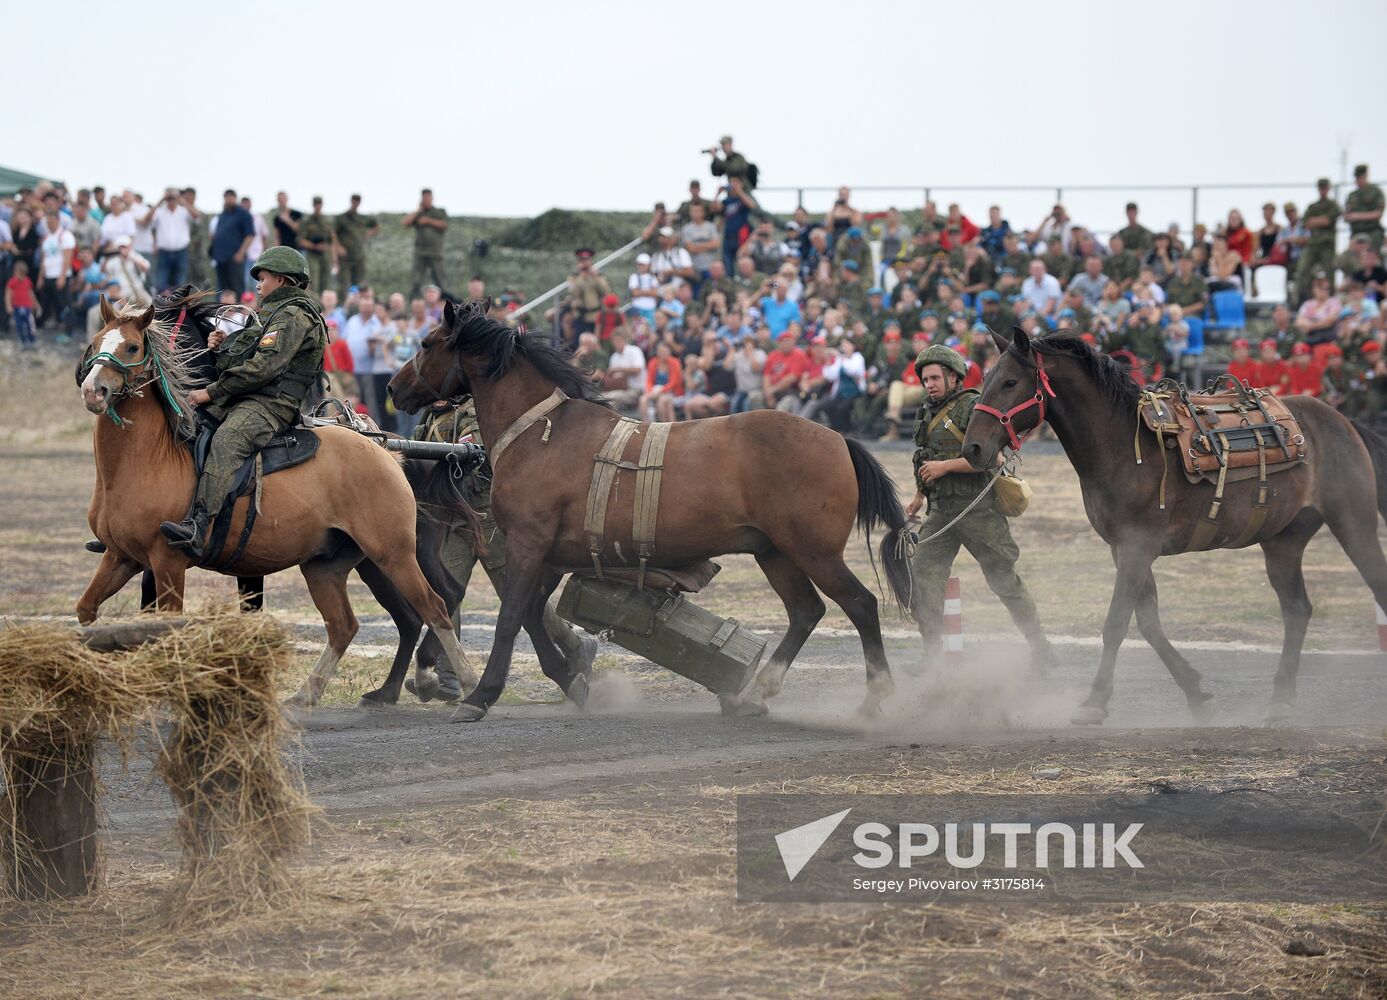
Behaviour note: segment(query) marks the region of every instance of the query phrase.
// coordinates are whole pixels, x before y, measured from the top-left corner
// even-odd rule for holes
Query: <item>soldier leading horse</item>
[[[909,565],[894,543],[905,518],[892,480],[863,447],[820,425],[772,410],[672,425],[665,453],[651,568],[679,568],[726,553],[752,553],[786,607],[791,627],[742,698],[723,698],[725,711],[763,714],[763,699],[780,691],[787,669],[825,611],[820,589],[844,609],[862,638],[869,691],[862,709],[871,713],[894,690],[880,632],[877,597],[848,569],[842,554],[855,524],[865,531],[885,525],[880,554],[892,592],[903,609],[909,604]],[[443,322],[426,336],[414,358],[390,381],[396,406],[415,411],[437,399],[470,391],[494,469],[493,513],[507,540],[507,575],[493,646],[479,687],[459,705],[456,721],[478,721],[502,693],[518,629],[527,625],[543,670],[578,704],[586,697],[586,681],[569,669],[540,626],[543,607],[565,572],[591,567],[593,558],[585,534],[585,512],[597,456],[620,419],[568,355],[538,337],[518,333],[487,316],[486,303],[475,301],[462,308],[446,307]],[[636,504],[632,489],[622,487],[610,508],[603,560],[629,564]],[[541,405],[553,406],[543,419],[530,419]]]
[[[1095,531],[1109,544],[1118,575],[1103,629],[1103,654],[1090,693],[1073,716],[1076,724],[1100,724],[1106,717],[1116,657],[1135,610],[1138,628],[1182,689],[1196,721],[1207,721],[1213,712],[1213,696],[1202,689],[1200,675],[1168,641],[1160,621],[1152,562],[1158,557],[1188,551],[1199,517],[1208,509],[1215,487],[1205,482],[1191,483],[1177,471],[1167,477],[1164,510],[1159,501],[1163,469],[1159,462],[1134,463],[1132,442],[1140,433],[1145,454],[1160,453],[1155,433],[1136,424],[1139,389],[1124,367],[1071,334],[1057,333],[1033,340],[1018,328],[1011,343],[994,332],[1002,357],[987,378],[961,452],[976,468],[991,468],[1000,449],[1044,420],[1049,422],[1079,476],[1086,513]],[[1303,640],[1312,610],[1301,571],[1304,548],[1326,522],[1381,605],[1387,606],[1387,563],[1377,539],[1378,504],[1386,505],[1377,485],[1387,469],[1387,446],[1317,399],[1298,395],[1284,400],[1306,439],[1308,460],[1273,476],[1268,510],[1260,525],[1251,522],[1255,480],[1228,484],[1216,548],[1261,544],[1267,573],[1279,600],[1284,623],[1283,647],[1266,720],[1272,724],[1291,716]]]

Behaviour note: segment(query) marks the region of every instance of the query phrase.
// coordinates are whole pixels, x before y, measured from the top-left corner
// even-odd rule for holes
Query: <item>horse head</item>
[[[146,335],[155,315],[154,306],[128,308],[117,311],[103,294],[99,304],[102,326],[86,349],[79,370],[81,395],[88,411],[95,414],[110,413],[115,403],[131,391],[142,378],[152,359]]]
[[[961,453],[976,469],[992,469],[999,453],[1004,446],[1019,447],[1020,436],[1034,429],[1044,420],[1047,385],[1043,384],[1040,356],[1033,350],[1030,337],[1022,328],[1015,327],[1012,341],[994,330],[992,335],[1000,354],[999,359],[987,376],[961,448]]]
[[[470,394],[471,388],[468,378],[462,367],[455,334],[461,311],[449,300],[444,306],[442,321],[428,332],[410,361],[401,368],[388,383],[387,390],[397,409],[413,413],[435,402],[457,398]]]

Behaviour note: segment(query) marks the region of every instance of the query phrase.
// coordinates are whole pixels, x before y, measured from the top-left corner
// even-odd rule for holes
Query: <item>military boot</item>
[[[590,677],[599,646],[597,638],[582,632],[579,636],[579,648],[566,657],[567,665],[572,673]]]
[[[93,538],[84,543],[85,550],[91,553],[100,554],[104,554],[107,550],[105,544],[98,539]]]
[[[208,511],[200,504],[196,504],[188,516],[181,522],[176,523],[169,521],[161,523],[160,530],[172,548],[183,549],[189,557],[195,560],[201,560],[205,555],[203,547],[205,543],[209,520]]]

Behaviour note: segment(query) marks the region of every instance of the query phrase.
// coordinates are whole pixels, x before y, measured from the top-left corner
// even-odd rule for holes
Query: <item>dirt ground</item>
[[[21,997],[856,996],[860,997],[1387,996],[1387,903],[984,906],[744,904],[735,900],[735,805],[737,793],[1102,792],[1244,788],[1381,793],[1387,774],[1387,692],[1370,597],[1327,532],[1307,552],[1307,582],[1315,606],[1296,728],[1257,730],[1279,643],[1280,619],[1255,550],[1158,563],[1166,628],[1220,695],[1218,726],[1190,729],[1178,691],[1138,639],[1123,652],[1109,727],[1077,731],[1066,720],[1090,677],[1113,571],[1105,550],[1084,521],[1074,476],[1060,453],[1028,455],[1024,471],[1037,493],[1033,509],[1015,523],[1025,574],[1063,655],[1057,675],[1044,682],[1024,677],[1024,649],[970,559],[960,559],[969,658],[955,676],[919,679],[901,670],[901,691],[882,722],[866,728],[851,714],[862,694],[860,648],[839,611],[831,609],[769,719],[723,720],[709,695],[613,646],[604,646],[589,712],[562,705],[523,647],[506,700],[480,727],[449,726],[446,707],[413,705],[369,713],[350,706],[382,676],[394,636],[359,584],[354,586],[364,632],[293,752],[324,815],[298,871],[303,889],[276,911],[172,932],[162,926],[159,905],[177,875],[171,807],[144,754],[109,763],[104,888],[87,901],[44,907],[0,903],[0,995]],[[90,419],[76,404],[69,368],[26,361],[0,370],[0,617],[68,616],[96,561],[81,549],[91,482]],[[784,626],[783,611],[748,559],[732,558],[699,603],[773,635]],[[268,606],[295,626],[306,670],[322,635],[299,577],[283,573],[268,584]],[[482,578],[468,602],[463,644],[476,659],[485,656],[497,598]],[[189,592],[193,607],[233,600],[232,581],[194,573]],[[904,622],[887,621],[891,663],[908,668],[914,647]],[[907,451],[880,453],[899,483],[906,482]],[[110,603],[112,616],[136,609],[134,587]],[[1324,947],[1319,957],[1286,954],[1293,939]],[[870,579],[865,546],[853,544],[852,563]],[[13,393],[21,377],[39,380],[21,405]]]

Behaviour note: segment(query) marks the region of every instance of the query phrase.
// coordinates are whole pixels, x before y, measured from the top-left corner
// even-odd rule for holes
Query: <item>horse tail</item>
[[[1382,518],[1387,519],[1387,433],[1381,430],[1353,420],[1351,423],[1368,450],[1373,467],[1377,489],[1377,504]]]
[[[859,494],[856,525],[867,537],[869,552],[871,556],[871,532],[878,527],[886,527],[886,533],[881,540],[878,553],[893,597],[902,612],[909,613],[912,585],[911,570],[904,546],[899,544],[899,533],[906,523],[906,517],[893,480],[878,461],[861,443],[849,438],[845,439],[852,460]],[[878,569],[875,556],[872,560],[874,572]]]
[[[460,486],[461,480],[454,476],[455,463],[448,460],[439,461],[416,459],[402,459],[401,464],[418,504],[418,516],[451,525],[460,521],[465,530],[473,536],[478,552],[486,552],[486,546],[481,515],[468,502]]]

